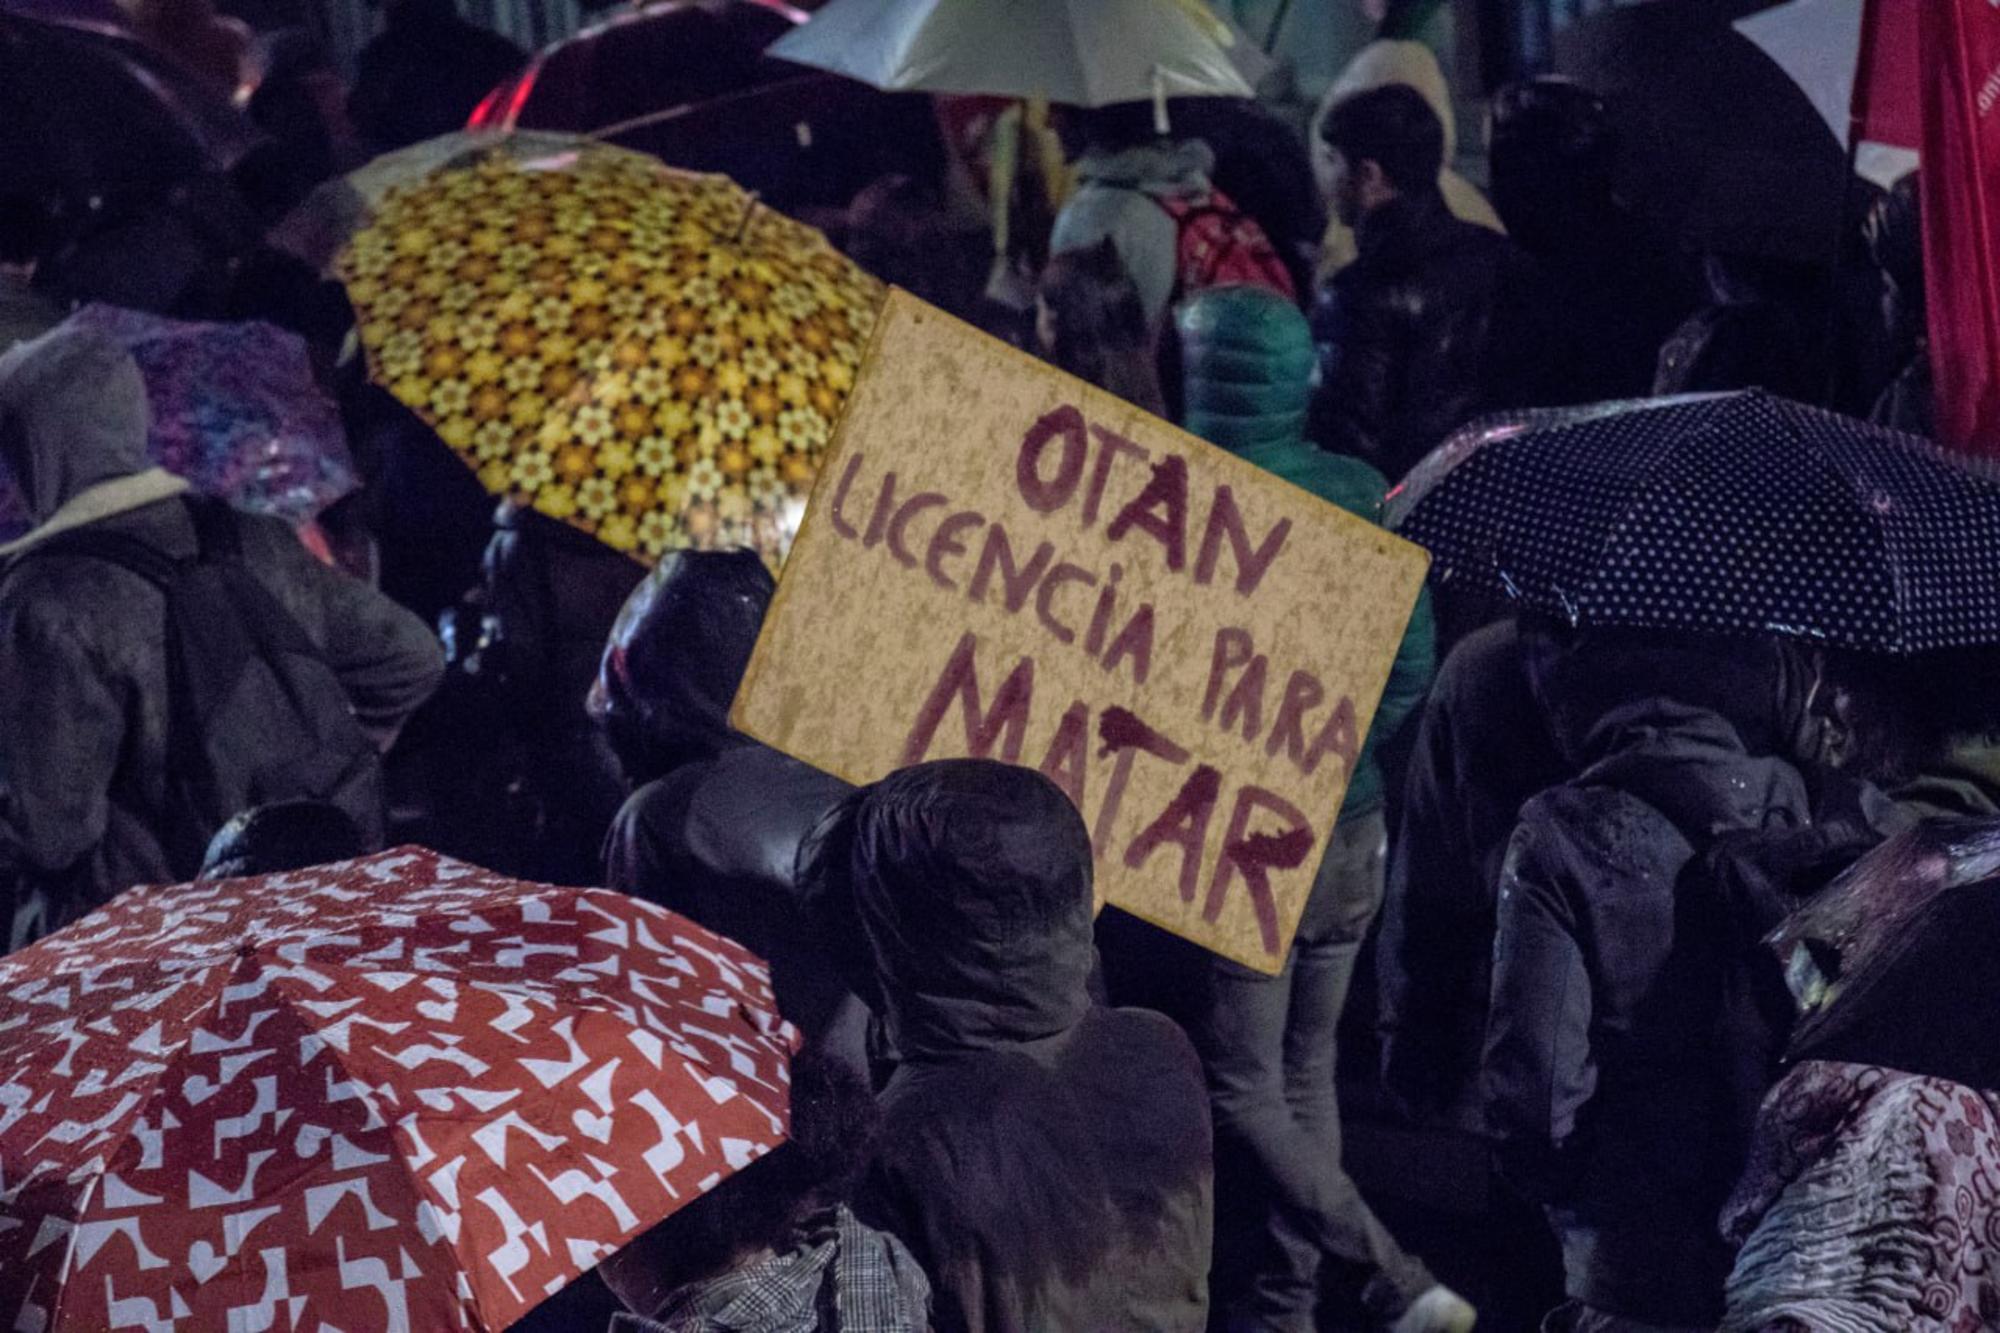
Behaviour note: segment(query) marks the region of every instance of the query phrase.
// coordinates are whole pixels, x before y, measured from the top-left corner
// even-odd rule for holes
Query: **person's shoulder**
[[[1151,1010],[1095,1008],[1084,1018],[1059,1065],[1058,1077],[1068,1086],[1085,1090],[1093,1099],[1107,1097],[1139,1100],[1163,1114],[1178,1089],[1182,1102],[1207,1104],[1199,1054],[1182,1028],[1167,1017]]]
[[[94,566],[103,564],[82,556],[51,554],[44,556],[18,556],[0,568],[0,629],[7,641],[17,644],[46,645],[68,638],[80,637],[102,603],[100,581],[109,575]]]
[[[1191,1041],[1182,1027],[1164,1015],[1151,1010],[1133,1008],[1095,1009],[1085,1019],[1085,1035],[1113,1048],[1157,1062],[1177,1064],[1198,1059]]]
[[[253,553],[282,553],[288,556],[297,551],[311,558],[300,539],[298,530],[285,520],[273,516],[224,507],[224,511],[235,529],[247,557]]]
[[[617,891],[654,901],[663,900],[662,887],[675,887],[688,876],[685,855],[689,806],[705,774],[706,764],[690,764],[636,789],[614,816],[604,847],[607,886]]]
[[[1572,880],[1580,884],[1631,884],[1644,880],[1661,859],[1663,846],[1678,839],[1670,820],[1643,799],[1614,785],[1578,778],[1549,788],[1526,802],[1520,812],[1507,862],[1516,875]]]
[[[630,794],[616,816],[615,825],[621,827],[640,825],[652,828],[669,828],[677,826],[684,820],[689,803],[712,769],[714,761],[699,761],[684,765],[661,777],[645,783]]]

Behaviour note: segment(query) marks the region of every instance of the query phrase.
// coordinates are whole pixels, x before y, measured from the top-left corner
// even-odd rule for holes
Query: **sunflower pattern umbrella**
[[[489,493],[515,499],[650,564],[673,549],[741,546],[754,549],[774,568],[783,560],[860,359],[883,289],[812,229],[767,209],[725,177],[673,172],[649,158],[609,148],[588,148],[534,161],[493,157],[393,192],[339,262],[374,376],[473,467]]]

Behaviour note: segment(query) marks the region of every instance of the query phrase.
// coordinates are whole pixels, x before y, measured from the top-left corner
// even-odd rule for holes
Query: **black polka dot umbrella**
[[[1467,427],[1428,456],[1388,498],[1389,526],[1433,552],[1437,579],[1484,588],[1577,625],[1609,625],[1727,633],[1772,633],[1878,652],[1907,653],[2000,642],[2000,477],[1914,438],[1757,391],[1621,403],[1487,419]]]

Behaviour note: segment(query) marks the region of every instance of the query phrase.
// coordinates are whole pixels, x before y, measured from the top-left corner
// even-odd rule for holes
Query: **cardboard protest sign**
[[[1279,971],[1428,565],[1422,550],[964,325],[900,291],[886,305],[733,710],[738,729],[857,784],[929,758],[983,756],[1039,768],[1072,795],[1092,833],[1099,894],[1114,905],[1255,969]]]

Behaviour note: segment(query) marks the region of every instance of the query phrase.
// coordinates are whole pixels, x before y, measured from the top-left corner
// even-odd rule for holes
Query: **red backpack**
[[[1153,196],[1178,226],[1178,239],[1175,302],[1204,289],[1231,285],[1249,285],[1267,288],[1295,302],[1298,296],[1292,277],[1260,223],[1241,211],[1223,192],[1211,188],[1205,201],[1182,196],[1162,198]]]

